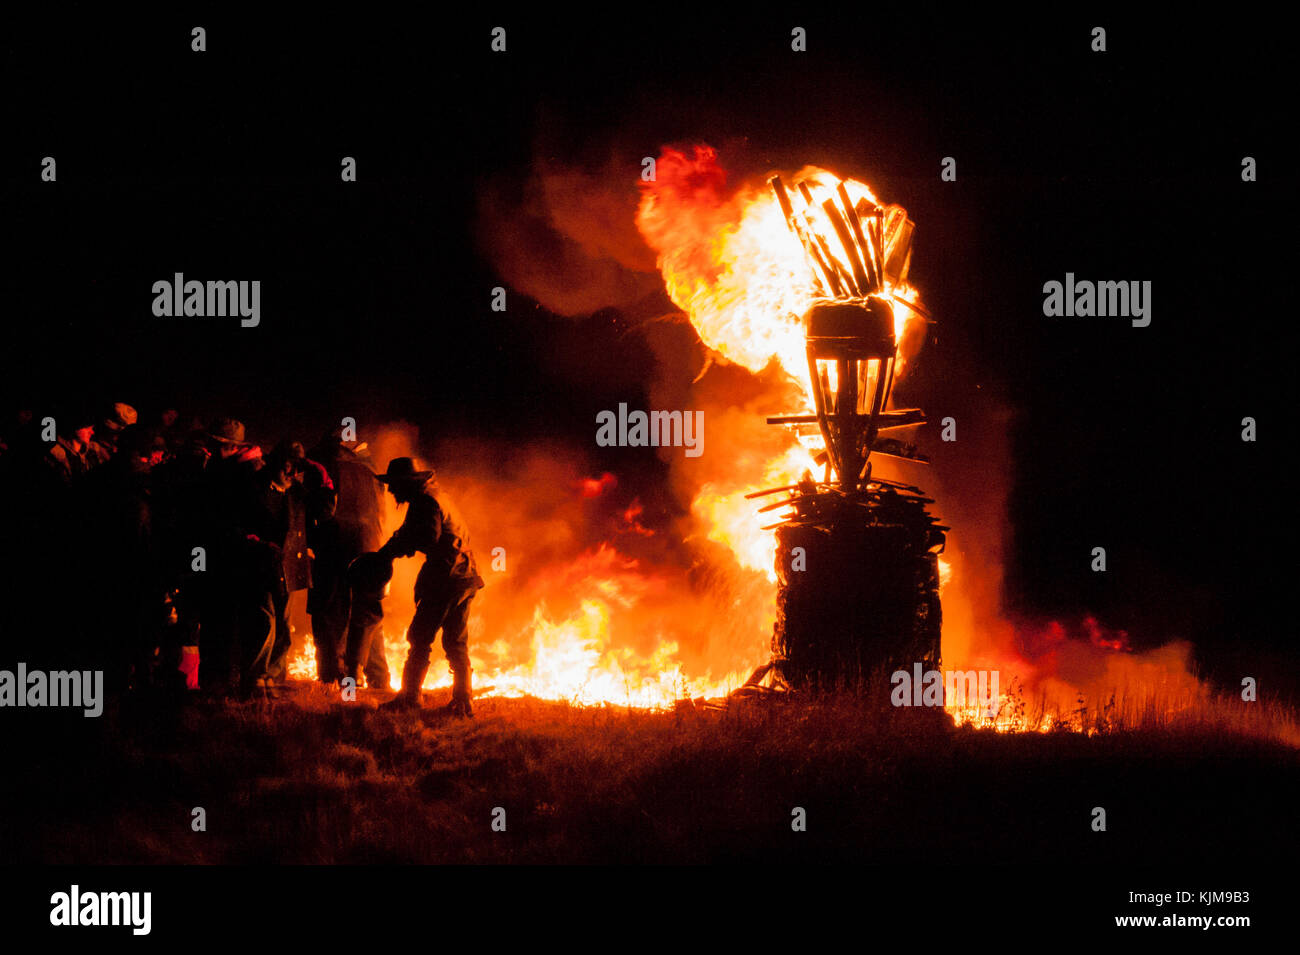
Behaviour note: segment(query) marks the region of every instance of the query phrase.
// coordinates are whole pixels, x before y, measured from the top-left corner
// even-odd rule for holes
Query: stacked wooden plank
[[[801,243],[810,263],[814,285],[822,297],[845,300],[861,299],[871,295],[882,295],[902,300],[894,291],[905,282],[910,263],[911,243],[915,226],[901,206],[876,204],[866,196],[853,203],[843,180],[838,183],[833,196],[818,203],[806,180],[796,184],[797,202],[778,175],[769,181],[791,231]]]

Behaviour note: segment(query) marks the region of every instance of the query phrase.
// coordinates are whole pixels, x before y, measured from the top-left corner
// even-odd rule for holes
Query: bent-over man
[[[472,716],[470,667],[467,624],[471,599],[484,584],[478,573],[464,527],[435,499],[436,483],[433,470],[417,471],[410,457],[398,457],[390,461],[386,474],[376,475],[399,503],[409,504],[403,524],[377,552],[387,560],[423,553],[426,558],[415,583],[416,612],[408,630],[409,654],[403,670],[402,685],[397,697],[385,706],[419,706],[421,686],[428,669],[432,645],[440,628],[443,634],[443,645],[453,676],[453,694],[446,712],[459,716]]]

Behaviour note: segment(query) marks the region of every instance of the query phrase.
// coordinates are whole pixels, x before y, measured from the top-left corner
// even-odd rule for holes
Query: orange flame
[[[726,470],[695,481],[690,513],[699,539],[724,547],[734,565],[726,594],[686,594],[684,581],[631,562],[610,542],[532,578],[526,596],[503,597],[498,579],[475,600],[483,609],[471,617],[471,653],[477,685],[501,696],[527,695],[583,703],[610,702],[637,706],[664,706],[684,697],[719,696],[738,686],[755,666],[765,661],[775,614],[774,537],[761,529],[758,505],[744,496],[752,491],[794,482],[808,468],[821,437],[769,430],[761,444],[736,447]],[[801,317],[818,294],[806,259],[767,183],[728,193],[725,174],[712,148],[696,147],[692,156],[667,148],[657,166],[657,182],[646,184],[635,219],[638,229],[655,253],[670,298],[685,311],[705,347],[755,373],[775,362],[811,411]],[[608,473],[571,482],[573,495],[596,502],[616,491],[617,477]],[[811,165],[796,173],[818,203],[831,196],[840,179]],[[390,620],[408,620],[413,609],[405,605],[409,570],[399,567],[386,608]],[[490,506],[460,500],[477,540],[496,517]],[[386,626],[390,669],[396,684],[406,649],[397,626]],[[644,538],[654,535],[640,523],[641,505],[636,501],[620,511],[624,530]],[[845,180],[851,201],[877,201],[866,183]],[[899,337],[917,314],[897,305],[894,322]],[[451,679],[441,667],[433,667],[426,688],[446,687]],[[708,648],[703,658],[687,662],[682,639]],[[295,661],[294,674],[308,675],[315,667],[304,652]],[[916,291],[901,284],[886,291],[913,302]],[[396,527],[397,515],[390,507],[385,516],[386,533]],[[711,676],[710,659],[723,662],[724,674]],[[717,637],[718,621],[727,621],[730,632]]]
[[[790,231],[778,201],[765,180],[760,187],[743,186],[726,196],[726,176],[712,147],[696,145],[691,156],[667,147],[656,165],[656,182],[644,183],[636,226],[656,253],[669,297],[689,316],[704,345],[755,373],[774,360],[806,391],[806,353],[801,318],[817,297],[813,275],[800,243]],[[807,186],[815,207],[834,197],[841,178],[822,168],[807,165],[790,179]],[[842,181],[852,204],[864,199],[879,205],[867,184],[848,178]],[[922,320],[906,306],[894,304],[895,334],[901,340],[909,322]],[[916,291],[902,284],[884,290],[914,303]]]
[[[704,345],[756,374],[773,362],[797,385],[805,407],[771,410],[808,413],[813,410],[807,377],[806,341],[801,318],[818,297],[811,267],[766,179],[758,186],[743,185],[730,194],[715,149],[701,145],[688,154],[666,147],[656,166],[656,182],[644,183],[636,225],[656,253],[669,297],[686,313]],[[788,435],[778,455],[741,455],[731,470],[737,479],[725,485],[713,481],[700,488],[691,509],[708,529],[708,538],[730,547],[743,567],[759,570],[775,582],[773,534],[762,531],[756,504],[744,496],[755,491],[794,483],[813,464],[810,453],[821,449],[821,435],[811,428],[806,434]],[[819,167],[806,166],[789,179],[808,188],[813,208],[834,197],[841,177]],[[924,322],[916,312],[898,303],[894,304],[895,338],[902,341],[912,322]],[[845,178],[843,183],[852,205],[864,199],[874,206],[879,204],[868,184]],[[917,291],[901,283],[884,290],[909,302],[917,302]],[[901,378],[905,364],[901,354],[895,378]]]
[[[551,551],[572,542],[575,507],[597,507],[619,493],[616,475],[528,475],[513,484],[497,486],[482,476],[451,489],[479,543],[511,539],[512,528],[528,527],[529,543],[511,543],[512,569],[490,574],[471,618],[471,653],[477,687],[487,695],[659,707],[687,697],[723,695],[740,684],[753,666],[765,661],[775,612],[774,537],[761,529],[760,505],[745,494],[796,482],[809,466],[820,435],[726,427],[735,420],[714,426],[732,435],[725,468],[690,459],[672,465],[691,498],[688,544],[729,555],[730,564],[701,591],[680,568],[634,559],[619,551],[663,538],[644,523],[639,500],[616,504],[608,542],[562,558]],[[635,224],[655,254],[670,298],[687,316],[706,348],[755,374],[780,371],[805,407],[728,409],[748,421],[763,413],[810,412],[804,334],[799,320],[819,295],[808,260],[766,181],[731,188],[714,150],[700,145],[689,152],[666,148],[657,164],[657,182],[644,183]],[[1000,668],[1003,692],[997,716],[948,706],[956,721],[1007,730],[1048,730],[1061,723],[1083,729],[1083,719],[1063,708],[1077,692],[1044,658],[1039,667],[1014,652],[1015,631],[991,604],[997,571],[951,548],[940,561],[940,588],[944,604],[944,656],[951,666]],[[1204,699],[1204,689],[1189,673],[1185,646],[1142,655],[1126,653],[1126,635],[1109,633],[1090,620],[1083,646],[1103,656],[1104,679],[1134,688],[1134,706],[1155,700],[1169,713]],[[395,685],[407,651],[401,634],[413,611],[409,597],[415,566],[399,567],[387,605],[386,647]],[[920,315],[903,305],[894,304],[898,378],[922,340]],[[826,170],[808,165],[785,181],[806,184],[815,205],[830,197],[841,179]],[[507,501],[523,489],[552,496],[520,513],[502,513]],[[1055,707],[1026,712],[1021,688],[1030,683]],[[866,183],[844,180],[851,202],[878,202]],[[916,290],[902,283],[884,290],[897,301],[918,302]],[[294,662],[293,674],[306,677],[315,672],[309,649]],[[448,687],[451,675],[435,665],[425,688]],[[400,517],[388,501],[384,529],[391,534]],[[415,454],[411,436],[389,452]],[[1061,641],[1062,653],[1080,641]],[[531,546],[543,539],[552,550]]]

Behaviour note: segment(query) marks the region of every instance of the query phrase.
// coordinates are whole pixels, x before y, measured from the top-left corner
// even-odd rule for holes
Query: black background
[[[775,17],[752,9],[721,17],[652,6],[596,13],[420,19],[303,14],[288,22],[180,12],[131,23],[76,7],[41,24],[10,24],[3,47],[4,356],[3,411],[60,409],[91,400],[237,415],[267,444],[289,431],[312,437],[342,413],[495,437],[590,439],[594,412],[617,393],[634,402],[644,385],[644,346],[610,312],[579,320],[553,318],[526,301],[503,315],[489,311],[489,289],[501,282],[475,236],[476,197],[487,181],[526,177],[537,154],[578,163],[612,140],[633,156],[656,155],[664,143],[734,145],[754,164],[790,169],[811,162],[865,179],[920,224],[912,273],[937,321],[912,391],[933,419],[1011,409],[1013,553],[1009,554],[1007,601],[1026,616],[1091,612],[1145,644],[1189,636],[1208,665],[1230,673],[1289,660],[1289,455],[1293,443],[1292,226],[1295,202],[1287,32],[1263,20],[1142,22],[1127,16],[963,20],[804,10]],[[182,270],[188,277],[262,280],[262,326],[158,320],[150,313],[152,282]],[[1151,280],[1154,320],[1143,330],[1117,319],[1045,319],[1041,285],[1070,271],[1082,279]],[[1106,545],[1111,572],[1087,572],[1088,552]],[[508,27],[509,53],[489,51],[489,29]],[[338,181],[343,155],[358,157],[359,182]],[[790,26],[808,29],[808,53],[789,51]],[[57,157],[58,183],[40,182],[40,159]],[[1239,440],[1244,415],[1259,420],[1259,442]],[[190,51],[191,26],[207,28],[207,53]],[[1108,52],[1090,52],[1094,25],[1108,28]],[[1260,181],[1241,182],[1241,158],[1256,157]],[[941,157],[957,158],[958,181],[940,182]]]

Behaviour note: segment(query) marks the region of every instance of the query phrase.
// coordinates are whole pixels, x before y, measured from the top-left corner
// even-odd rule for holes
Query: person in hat
[[[311,557],[307,542],[308,519],[307,496],[302,484],[306,455],[301,443],[285,439],[273,449],[261,471],[254,500],[255,512],[253,534],[273,552],[272,573],[263,583],[270,597],[274,616],[274,637],[266,674],[278,683],[286,679],[288,667],[288,657],[292,644],[290,626],[290,601],[296,593],[304,594],[311,583]]]
[[[401,691],[386,707],[420,706],[421,685],[428,670],[432,645],[440,629],[443,635],[443,644],[453,676],[452,700],[445,711],[453,715],[472,717],[471,680],[467,627],[470,603],[474,595],[483,585],[462,524],[435,498],[436,484],[433,470],[417,470],[411,457],[392,458],[386,472],[375,477],[385,485],[398,503],[409,505],[403,524],[377,552],[386,560],[423,553],[426,559],[417,577],[414,591],[416,611],[407,633],[410,650],[403,671]]]
[[[232,457],[247,446],[245,439],[245,427],[242,421],[229,417],[218,417],[213,419],[208,428],[207,436],[213,446],[212,450],[222,457]]]
[[[99,465],[105,463],[117,453],[120,435],[126,428],[136,425],[138,421],[138,414],[135,408],[124,402],[115,402],[106,414],[100,426],[98,426],[90,446],[89,453]]]
[[[92,415],[84,414],[60,415],[56,438],[46,453],[45,462],[53,475],[62,486],[69,487],[80,482],[99,461],[91,451],[95,430]]]
[[[200,621],[200,683],[205,691],[220,694],[235,692],[248,698],[265,679],[274,637],[275,610],[268,580],[280,576],[278,556],[259,534],[260,513],[256,501],[259,486],[260,456],[246,440],[244,424],[235,418],[214,418],[206,434],[213,453],[203,470],[201,523],[195,529],[207,555],[207,570],[196,577]]]

